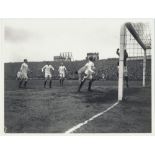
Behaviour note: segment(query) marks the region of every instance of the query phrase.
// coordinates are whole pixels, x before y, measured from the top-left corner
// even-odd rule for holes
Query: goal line
[[[104,114],[113,108],[120,103],[118,102],[115,103],[105,110],[97,114],[86,120],[85,121],[78,124],[74,126],[66,131],[65,132],[66,134],[75,132],[76,130],[87,124],[97,118]]]

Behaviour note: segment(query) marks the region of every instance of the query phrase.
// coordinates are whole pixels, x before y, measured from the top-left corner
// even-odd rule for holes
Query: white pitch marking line
[[[116,106],[119,102],[117,102],[115,103],[111,106],[105,110],[93,116],[87,120],[74,126],[66,131],[64,132],[67,133],[72,133],[78,129],[85,125],[89,122],[102,115],[110,110]]]

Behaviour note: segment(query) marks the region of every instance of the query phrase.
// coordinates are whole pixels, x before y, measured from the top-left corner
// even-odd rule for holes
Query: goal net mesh
[[[144,50],[133,36],[129,31],[130,30],[126,29],[125,38],[125,46],[129,56],[127,60],[127,64],[129,67],[128,66],[129,79],[137,80],[142,80],[143,76],[143,66]],[[151,34],[150,25],[147,23],[132,23],[132,25],[134,29],[138,35],[142,42],[143,42],[147,49],[146,50],[146,81],[150,81],[151,77]]]

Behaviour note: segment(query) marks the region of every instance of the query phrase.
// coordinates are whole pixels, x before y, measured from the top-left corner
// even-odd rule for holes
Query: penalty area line
[[[87,120],[74,126],[66,131],[65,132],[66,134],[75,132],[76,130],[87,124],[91,121],[100,116],[104,114],[113,108],[118,104],[120,103],[118,102],[115,103],[111,106],[105,110],[93,116]]]

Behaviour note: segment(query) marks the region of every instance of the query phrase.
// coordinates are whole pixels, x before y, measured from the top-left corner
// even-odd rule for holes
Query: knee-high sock
[[[20,88],[23,82],[23,80],[20,80],[18,87]]]
[[[46,86],[47,80],[45,80],[44,83],[44,89]]]
[[[82,87],[85,82],[85,78],[84,80],[82,80],[79,86],[78,91],[80,91]]]
[[[62,79],[62,87],[63,85],[64,79]]]
[[[52,80],[50,80],[49,86],[51,89],[52,84]]]
[[[92,84],[92,80],[89,81],[88,89],[90,92]]]
[[[128,89],[128,77],[126,80],[126,86]]]
[[[27,81],[24,82],[24,87],[28,86],[27,85]]]
[[[61,87],[61,82],[62,80],[60,78],[59,83],[60,81],[60,85]]]

